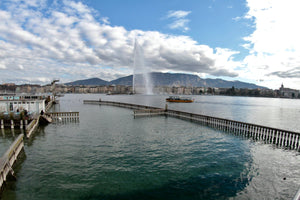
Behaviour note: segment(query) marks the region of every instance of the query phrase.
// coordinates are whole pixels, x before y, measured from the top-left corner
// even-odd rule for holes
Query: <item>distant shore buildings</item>
[[[266,89],[256,88],[258,89],[238,88],[233,87],[229,88],[203,87],[179,86],[157,86],[153,88],[153,94],[180,95],[215,95],[238,96],[268,97],[281,98],[300,98],[300,91],[294,89],[286,88],[282,85],[278,90]],[[57,84],[55,91],[57,94],[74,93],[101,93],[114,95],[115,94],[128,94],[132,93],[132,86],[116,85],[100,85],[102,86],[83,85],[75,86],[71,85]],[[52,90],[51,84],[42,86],[40,85],[28,85],[2,84],[0,87],[0,94],[15,93],[38,94],[50,94]]]

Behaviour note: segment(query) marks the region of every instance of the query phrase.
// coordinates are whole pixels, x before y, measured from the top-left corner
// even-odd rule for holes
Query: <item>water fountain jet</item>
[[[137,41],[138,40],[135,40],[134,53],[134,61],[133,80],[133,93],[140,93],[150,95],[154,94],[153,93],[153,85],[149,68],[145,65],[144,57],[144,53],[142,48]]]

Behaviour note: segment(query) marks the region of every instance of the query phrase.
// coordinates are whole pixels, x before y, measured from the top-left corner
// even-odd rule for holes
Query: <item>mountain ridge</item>
[[[151,78],[154,86],[168,86],[170,87],[175,86],[206,87],[229,88],[233,87],[238,88],[258,89],[257,88],[265,89],[267,87],[260,86],[255,84],[239,81],[229,81],[218,78],[216,79],[206,78],[208,79],[203,79],[196,75],[187,74],[181,73],[171,73],[151,72]],[[128,75],[130,76],[121,77],[117,79],[110,81],[106,81],[99,78],[94,78],[81,80],[65,83],[65,85],[71,85],[75,86],[84,85],[91,85],[95,86],[108,85],[121,85],[130,86],[132,85],[133,75]],[[140,76],[142,75],[137,75]]]

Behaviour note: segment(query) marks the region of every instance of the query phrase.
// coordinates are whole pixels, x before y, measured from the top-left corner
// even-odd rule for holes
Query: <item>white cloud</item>
[[[133,70],[133,49],[136,37],[144,50],[146,66],[153,71],[162,71],[183,72],[221,76],[237,77],[237,73],[233,69],[241,63],[233,61],[233,57],[237,52],[220,48],[214,49],[206,45],[201,45],[188,36],[176,36],[164,34],[155,31],[127,30],[121,26],[114,26],[96,20],[93,16],[94,11],[80,2],[67,1],[58,1],[43,8],[24,5],[19,1],[17,5],[13,2],[7,6],[5,10],[0,10],[0,77],[3,81],[14,80],[20,82],[29,81],[33,83],[50,82],[53,77],[61,78],[61,82],[65,82],[97,76],[106,80],[111,80],[121,76],[132,74]],[[187,11],[177,11],[169,14],[177,21],[183,20],[191,13]],[[182,22],[181,27],[185,27],[187,22]],[[39,1],[32,1],[32,5],[42,6],[34,3]],[[27,16],[25,20],[18,16]]]
[[[181,29],[185,32],[189,30],[189,27],[187,26],[189,21],[188,19],[179,19],[173,22],[174,23],[169,24],[169,28],[172,29]]]
[[[241,20],[243,18],[239,16],[232,18],[233,20],[237,22]]]
[[[110,24],[109,19],[108,17],[104,17],[100,19],[102,20],[101,21],[105,24]]]
[[[244,63],[249,68],[248,73],[244,73],[248,78],[258,75],[260,78],[265,80],[269,87],[275,88],[280,86],[283,81],[286,86],[300,89],[300,42],[299,37],[300,33],[299,22],[300,14],[299,9],[300,5],[300,1],[296,0],[288,0],[284,1],[278,0],[268,0],[264,1],[256,0],[247,0],[247,6],[249,7],[249,11],[246,16],[246,18],[254,20],[255,30],[252,34],[244,39],[248,42],[244,45],[250,50],[250,54],[245,58]]]
[[[166,17],[168,19],[170,19],[175,20],[170,24],[167,26],[171,29],[178,29],[183,31],[184,32],[188,31],[190,28],[189,29],[188,24],[190,20],[186,18],[191,12],[192,11],[185,11],[179,10],[175,11],[171,10],[173,11],[169,11]]]
[[[64,4],[69,6],[66,8],[69,9],[75,9],[73,10],[77,12],[76,13],[82,14],[83,16],[87,16],[86,15],[91,13],[91,8],[90,8],[87,6],[83,4],[81,3],[83,2],[77,2],[69,0],[64,0]]]
[[[191,12],[192,11],[185,11],[180,10],[176,11],[169,11],[167,15],[167,18],[175,18],[179,19],[187,17]]]
[[[2,63],[0,61],[0,69],[6,69],[6,66]]]

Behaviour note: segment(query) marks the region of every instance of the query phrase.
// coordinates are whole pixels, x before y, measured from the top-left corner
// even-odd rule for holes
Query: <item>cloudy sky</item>
[[[228,80],[237,80],[249,82],[275,89],[280,87],[281,83],[290,88],[300,89],[300,43],[299,10],[300,4],[299,0],[193,0],[174,0],[170,1],[154,0],[84,0],[80,1],[66,0],[0,0],[0,83],[14,82],[19,84],[26,83],[47,84],[54,78],[59,78],[61,82],[65,82],[96,77],[109,81],[119,77],[132,74],[133,68],[134,43],[136,39],[144,51],[145,66],[153,71],[196,74],[203,78],[220,78]]]

